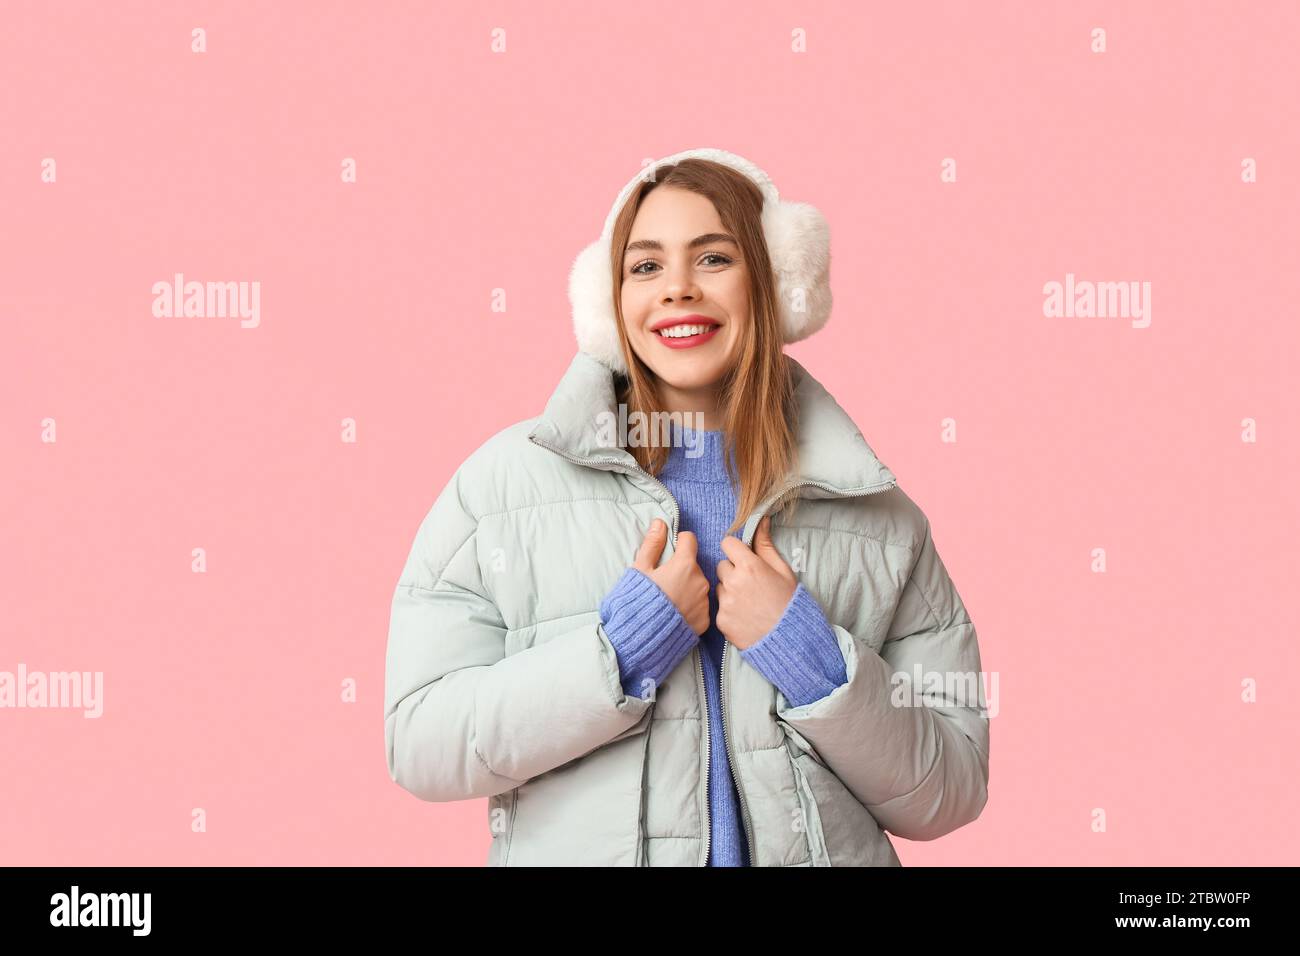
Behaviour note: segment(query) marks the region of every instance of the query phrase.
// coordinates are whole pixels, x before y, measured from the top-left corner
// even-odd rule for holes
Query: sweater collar
[[[782,485],[767,498],[754,524],[771,505],[797,487],[804,498],[842,497],[882,491],[897,484],[896,477],[875,454],[857,426],[829,393],[800,363],[785,353],[792,376],[798,410],[797,461]],[[632,454],[617,446],[619,417],[616,405],[614,372],[590,355],[579,350],[575,355],[527,438],[578,464],[605,470],[643,473]]]
[[[729,482],[730,475],[727,470],[727,459],[734,466],[734,455],[728,455],[724,433],[716,430],[693,429],[671,421],[670,426],[670,441],[669,454],[658,477],[666,483],[676,479],[694,482]]]

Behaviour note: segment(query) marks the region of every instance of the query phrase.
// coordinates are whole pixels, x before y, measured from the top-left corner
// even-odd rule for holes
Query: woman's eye
[[[703,256],[701,260],[702,264],[715,265],[729,265],[733,261],[728,257],[719,253],[710,253]],[[658,265],[651,260],[646,260],[632,267],[629,271],[632,274],[644,275],[649,273],[642,268],[646,266],[654,266]],[[706,260],[717,260],[712,262]]]

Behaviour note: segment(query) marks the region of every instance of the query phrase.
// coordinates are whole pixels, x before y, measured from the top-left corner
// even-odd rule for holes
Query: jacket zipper
[[[729,769],[740,801],[741,817],[745,835],[749,864],[753,866],[753,842],[751,834],[751,827],[746,800],[732,761],[726,718],[726,654],[731,642],[724,639],[720,668],[721,672],[720,709],[722,718],[723,741],[727,756]],[[711,835],[706,829],[706,848],[705,865],[707,865],[708,841]]]
[[[696,666],[699,680],[700,696],[700,701],[704,709],[704,721],[706,731],[704,735],[705,747],[705,756],[704,763],[706,784],[705,789],[704,812],[704,847],[702,860],[700,865],[707,867],[711,841],[711,815],[708,796],[708,778],[711,762],[711,735],[708,730],[708,718],[707,697],[701,651],[698,642],[695,649],[696,657]],[[724,747],[726,747],[725,732],[724,733]]]

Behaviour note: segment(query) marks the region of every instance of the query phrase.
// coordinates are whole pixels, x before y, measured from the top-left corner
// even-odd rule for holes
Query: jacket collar
[[[796,486],[808,485],[799,492],[803,498],[841,497],[882,491],[896,484],[895,475],[878,459],[857,426],[824,387],[791,356],[784,355],[791,371],[799,413],[797,440],[798,461],[781,487],[770,496],[752,521],[755,525],[767,508]],[[608,427],[601,429],[602,413],[617,416],[614,373],[592,355],[578,351],[527,438],[576,463],[602,469],[626,472],[641,471],[634,457],[624,449],[607,445]]]

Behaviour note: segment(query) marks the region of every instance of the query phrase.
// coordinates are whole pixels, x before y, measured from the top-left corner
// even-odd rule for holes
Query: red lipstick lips
[[[651,327],[657,338],[667,347],[674,349],[687,349],[703,344],[715,336],[721,325],[715,320],[697,313],[660,320]],[[703,331],[687,335],[680,334],[669,336],[661,334],[661,330],[672,329],[681,326],[696,326],[703,327]]]

